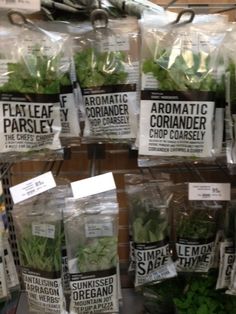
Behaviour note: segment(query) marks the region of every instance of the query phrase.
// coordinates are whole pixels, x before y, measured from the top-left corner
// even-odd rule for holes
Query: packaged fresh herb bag
[[[55,33],[24,28],[17,30],[16,36],[12,28],[1,27],[0,32],[0,97],[1,109],[0,116],[1,124],[0,133],[1,137],[0,150],[1,153],[12,152],[27,152],[44,149],[55,150],[61,148],[59,137],[61,129],[59,97],[60,91],[60,82],[63,76],[61,69],[62,56],[66,41],[65,37]],[[11,42],[9,45],[9,32]]]
[[[128,197],[130,213],[130,222],[132,230],[132,234],[135,260],[135,286],[137,287],[146,284],[171,278],[176,276],[176,272],[174,264],[171,258],[171,255],[169,247],[169,229],[168,225],[169,221],[168,204],[171,194],[165,184],[154,180],[146,181],[141,176],[135,175],[126,175],[126,192]]]
[[[231,25],[231,29],[228,33],[225,42],[224,48],[225,54],[225,58],[227,63],[226,86],[226,100],[227,104],[226,109],[226,126],[225,124],[226,130],[226,149],[227,159],[228,165],[233,174],[235,173],[236,166],[236,138],[235,134],[236,128],[236,96],[235,92],[236,80],[236,62],[235,53],[236,44],[235,46],[236,33],[236,29],[235,25]]]
[[[153,168],[152,170],[148,169],[151,171],[142,171],[142,174],[125,174],[124,178],[125,180],[125,185],[129,191],[129,186],[132,185],[144,183],[146,184],[154,179],[160,183],[161,184],[171,184],[170,178],[169,174],[165,173],[156,172]],[[132,224],[130,220],[129,223],[129,260],[129,269],[127,269],[131,272],[135,271],[135,247],[133,239],[132,230]],[[128,201],[129,199],[129,193],[127,192]],[[129,202],[131,206],[132,206],[132,202]]]
[[[220,256],[219,271],[218,278],[216,286],[216,289],[224,289],[229,287],[233,265],[235,260],[235,250],[234,245],[232,239],[225,239],[224,241],[220,242]]]
[[[62,197],[57,198],[59,190],[55,188],[47,192],[34,197],[28,200],[15,205],[13,209],[13,219],[15,227],[23,282],[27,294],[27,298],[30,311],[39,313],[56,314],[66,313],[65,308],[61,277],[62,265],[62,256],[61,252],[63,235],[62,230],[62,211],[64,207],[64,201]],[[64,194],[65,198],[68,195]]]
[[[60,105],[61,123],[61,127],[62,127],[60,136],[62,144],[68,146],[75,144],[79,144],[80,129],[79,118],[78,105],[76,102],[74,91],[74,83],[76,82],[74,64],[72,53],[73,38],[72,38],[70,29],[72,28],[71,24],[45,21],[41,21],[36,24],[41,28],[51,32],[57,33],[61,36],[65,36],[65,43],[66,49],[63,49],[63,54],[61,59],[60,70],[62,76],[60,80]]]
[[[226,34],[226,24],[224,19],[220,17],[196,16],[192,23],[181,22],[175,24],[176,15],[165,13],[157,15],[145,14],[141,22],[142,49],[141,54],[142,66],[140,124],[139,151],[140,159],[147,157],[153,158],[159,156],[155,159],[157,164],[171,160],[175,162],[184,158],[190,159],[197,158],[210,158],[221,152],[223,136],[223,129],[225,98],[225,91],[224,76],[225,67],[221,52],[222,44]]]
[[[123,19],[109,20],[106,27],[99,28],[90,26],[89,30],[86,26],[84,32],[75,39],[74,48],[74,59],[77,77],[79,83],[82,90],[84,109],[80,110],[85,112],[85,125],[83,133],[85,141],[93,141],[132,142],[136,139],[139,108],[138,102],[139,80],[139,42],[138,27],[136,19],[127,18]]]
[[[219,221],[223,221],[224,216],[223,211],[223,206],[217,202],[188,201],[181,204],[176,202],[173,206],[175,214],[176,249],[177,259],[176,265],[179,272],[187,272],[208,273],[210,269],[214,267],[215,263],[215,258],[217,251],[218,231],[220,230]]]
[[[78,199],[68,199],[66,209],[64,213],[64,221],[68,259],[70,278],[71,298],[70,311],[71,314],[90,313],[115,313],[119,311],[119,287],[117,270],[118,256],[117,250],[118,248],[118,206],[115,191],[106,192]]]

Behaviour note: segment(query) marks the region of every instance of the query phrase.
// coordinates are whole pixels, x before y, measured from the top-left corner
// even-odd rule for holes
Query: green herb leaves
[[[79,245],[77,253],[78,263],[78,268],[81,273],[86,272],[103,270],[110,269],[116,267],[117,261],[117,237],[104,237],[100,238],[94,239],[83,245]]]
[[[38,270],[50,272],[55,271],[61,271],[61,239],[62,237],[58,228],[55,224],[56,229],[55,232],[55,237],[54,239],[46,237],[37,236],[32,234],[32,230],[31,225],[28,226],[24,226],[24,228],[18,242],[21,264],[22,266],[27,267]]]
[[[216,279],[214,272],[206,277],[196,277],[190,278],[187,282],[184,293],[181,297],[175,297],[174,300],[177,310],[179,314],[219,314],[234,313],[236,304],[236,299],[229,296],[223,294],[219,294],[215,289]]]
[[[142,70],[146,74],[151,73],[158,81],[158,86],[160,90],[177,91],[198,90],[203,91],[217,91],[219,88],[222,89],[223,81],[219,81],[213,76],[210,55],[202,52],[196,53],[191,52],[193,51],[186,51],[185,53],[179,54],[173,59],[172,54],[166,50],[161,50],[159,54],[152,59],[148,59],[144,60]]]
[[[17,63],[8,63],[8,82],[1,86],[0,87],[0,92],[15,92],[24,93],[47,94],[53,94],[59,93],[60,76],[58,71],[59,61],[58,57],[48,57],[44,55],[34,55],[32,54],[21,59],[21,61]]]
[[[147,311],[146,313],[153,314],[167,314],[171,313],[186,314],[227,314],[234,313],[236,306],[236,298],[226,295],[215,290],[216,278],[216,274],[213,272],[206,277],[181,276],[144,288],[144,306]]]
[[[196,210],[188,211],[181,214],[180,212],[179,217],[179,219],[177,223],[177,236],[181,238],[194,239],[208,239],[214,237],[216,233],[217,228],[216,223],[206,209],[198,210],[197,208]]]
[[[162,212],[163,212],[163,207],[158,208],[158,205],[155,205],[150,199],[149,201],[138,197],[131,199],[132,214],[133,218],[132,217],[133,240],[138,243],[145,243],[161,241],[166,237],[167,233],[167,220],[165,216]]]
[[[82,51],[76,53],[74,57],[77,76],[80,83],[81,87],[104,86],[119,84],[125,83],[128,75],[125,71],[124,62],[127,55],[123,52],[118,51],[112,52],[99,52],[91,48],[89,48]]]

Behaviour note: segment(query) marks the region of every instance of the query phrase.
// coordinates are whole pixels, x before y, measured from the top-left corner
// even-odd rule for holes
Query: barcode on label
[[[202,194],[202,197],[207,198],[211,197],[210,196],[210,194]]]

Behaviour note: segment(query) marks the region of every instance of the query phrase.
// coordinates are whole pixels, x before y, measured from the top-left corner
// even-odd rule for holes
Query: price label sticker
[[[106,222],[102,223],[86,223],[85,226],[85,231],[86,237],[90,238],[97,237],[105,237],[112,236],[113,234],[113,226],[111,222]]]
[[[47,172],[47,173],[41,175],[14,186],[10,188],[10,191],[14,204],[16,204],[20,202],[30,198],[48,190],[55,187],[56,183],[53,176],[51,172]]]
[[[40,0],[0,0],[0,8],[12,9],[16,9],[25,10],[33,12],[40,11],[41,5],[41,4]]]
[[[116,187],[113,175],[110,171],[109,173],[104,174],[77,181],[71,183],[71,186],[74,198],[78,199],[81,198],[97,194],[111,190],[116,189]]]
[[[36,236],[44,237],[54,239],[55,237],[55,226],[50,224],[32,224],[32,234]]]
[[[231,198],[231,187],[230,183],[189,183],[188,196],[189,200],[214,201],[229,201]]]
[[[104,39],[103,38],[99,44],[98,44],[100,49],[102,52],[115,51],[129,51],[129,39],[127,35],[125,36],[123,36],[118,34],[115,36],[109,36],[108,38]]]

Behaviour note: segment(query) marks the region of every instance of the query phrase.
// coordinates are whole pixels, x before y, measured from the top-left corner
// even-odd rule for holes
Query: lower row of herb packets
[[[90,313],[119,313],[119,300],[121,295],[120,291],[118,257],[118,204],[116,198],[116,191],[114,190],[76,200],[72,198],[71,191],[68,185],[60,185],[51,190],[15,205],[13,212],[13,216],[17,239],[24,290],[26,291],[29,313],[61,314]]]
[[[235,280],[236,272],[235,249],[235,202],[211,201],[188,201],[188,184],[172,184],[166,175],[157,179],[152,178],[148,175],[125,174],[126,190],[130,212],[130,273],[134,278],[134,283],[136,290],[143,294],[145,313],[211,314],[234,313],[236,308],[236,287]]]
[[[148,174],[125,174],[125,189],[129,206],[130,254],[129,274],[134,280],[134,290],[143,297],[144,313],[213,314],[234,313],[236,308],[236,283],[235,232],[236,228],[235,201],[190,201],[188,195],[188,183],[173,184],[167,174],[158,173],[158,179]],[[12,212],[16,235],[21,267],[22,278],[27,297],[30,313],[61,314],[118,313],[122,302],[119,268],[118,245],[118,219],[119,209],[115,188],[79,198],[75,198],[74,191],[65,183],[15,205]]]

